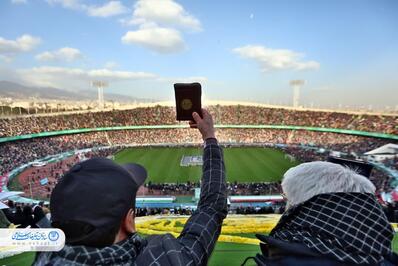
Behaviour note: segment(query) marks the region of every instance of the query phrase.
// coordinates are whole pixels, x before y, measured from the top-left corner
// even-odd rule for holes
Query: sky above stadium
[[[219,1],[203,0],[199,1],[147,0],[130,1],[52,0],[0,0],[0,80],[7,80],[29,85],[54,87],[71,90],[90,89],[90,80],[109,80],[108,91],[143,98],[166,100],[174,99],[172,83],[198,81],[202,83],[205,99],[245,101],[280,104],[292,104],[292,91],[288,82],[293,79],[302,79],[306,81],[302,89],[300,103],[313,107],[364,106],[398,108],[398,1],[393,0],[281,1],[237,1],[225,0]]]

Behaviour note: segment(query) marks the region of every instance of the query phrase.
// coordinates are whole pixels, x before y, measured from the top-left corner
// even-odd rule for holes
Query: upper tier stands
[[[210,106],[209,109],[213,115],[216,124],[278,125],[288,125],[322,127],[329,128],[348,129],[393,134],[398,134],[398,116],[359,114],[352,114],[336,112],[314,111],[305,111],[277,108],[273,108],[233,105],[235,106]],[[119,110],[99,112],[93,112],[74,114],[66,114],[46,116],[30,116],[11,118],[4,118],[0,119],[0,137],[14,136],[42,132],[72,129],[138,125],[171,125],[176,124],[174,107],[156,106],[154,107],[139,108],[128,110]]]
[[[107,146],[131,144],[137,145],[146,144],[171,144],[202,143],[199,132],[186,128],[175,128],[173,129],[145,129],[104,131],[79,134],[64,135],[0,143],[0,176],[23,164],[51,155],[57,154],[68,151],[99,146]],[[236,105],[238,106],[213,106],[209,108],[217,124],[265,125],[289,125],[308,126],[358,130],[397,134],[398,116],[388,116],[364,115],[328,112],[304,111]],[[50,131],[73,129],[118,126],[141,125],[176,125],[174,108],[157,106],[156,107],[127,110],[46,116],[6,118],[0,119],[0,137],[13,136]],[[358,155],[388,143],[398,143],[396,140],[382,139],[335,133],[298,130],[272,129],[255,129],[219,128],[216,135],[221,143],[256,143],[285,144],[290,145],[287,152],[304,161],[324,159],[318,154],[293,147],[300,145],[321,147],[332,150]],[[55,176],[62,174],[55,169],[66,170],[68,161],[63,166],[49,170],[49,183],[45,186],[38,185],[39,180],[36,173],[29,173],[21,183],[26,184],[33,180],[33,193],[47,196],[55,182]],[[398,169],[397,160],[387,162],[389,167]],[[388,183],[385,179],[378,187],[383,188]]]

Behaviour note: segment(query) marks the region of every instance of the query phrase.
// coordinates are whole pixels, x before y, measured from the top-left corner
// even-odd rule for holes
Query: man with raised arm
[[[223,220],[227,213],[227,202],[225,178],[225,169],[222,152],[216,140],[212,117],[207,110],[202,109],[203,120],[197,113],[193,113],[194,121],[189,124],[193,128],[198,128],[204,140],[203,169],[201,184],[201,195],[197,209],[187,221],[179,237],[175,238],[170,234],[151,236],[145,239],[137,235],[135,228],[135,196],[139,186],[143,184],[146,178],[146,171],[142,166],[135,164],[118,165],[112,161],[104,158],[97,158],[76,164],[69,171],[59,182],[52,193],[51,198],[52,225],[63,230],[66,236],[66,245],[60,252],[44,252],[37,255],[34,265],[185,265],[206,265],[220,233]]]

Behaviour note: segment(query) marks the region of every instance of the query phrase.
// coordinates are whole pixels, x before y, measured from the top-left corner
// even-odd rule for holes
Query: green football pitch
[[[149,178],[146,180],[156,183],[172,183],[192,181],[198,181],[201,176],[201,166],[179,166],[183,156],[196,156],[202,154],[202,149],[193,147],[177,147],[173,148],[157,147],[141,147],[139,148],[128,148],[121,151],[115,155],[116,162],[121,163],[135,162],[144,166],[148,171]],[[236,181],[241,182],[268,182],[280,180],[287,169],[298,164],[298,162],[290,160],[283,151],[270,148],[247,147],[231,148],[224,148],[224,156],[227,173],[227,181],[232,182]]]

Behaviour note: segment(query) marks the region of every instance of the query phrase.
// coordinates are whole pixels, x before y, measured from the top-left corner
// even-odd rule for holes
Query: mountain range
[[[69,100],[74,101],[95,100],[98,98],[97,89],[89,90],[71,91],[57,88],[49,87],[39,87],[27,86],[19,84],[14,82],[6,81],[0,81],[0,98],[9,98],[21,100],[26,100],[34,98],[42,100]],[[147,99],[134,97],[120,94],[110,93],[104,93],[104,97],[106,101],[127,102],[154,102],[155,100],[151,99]]]

